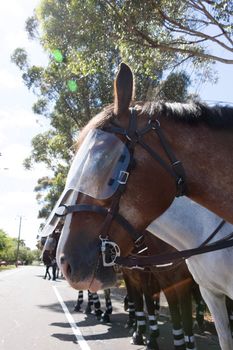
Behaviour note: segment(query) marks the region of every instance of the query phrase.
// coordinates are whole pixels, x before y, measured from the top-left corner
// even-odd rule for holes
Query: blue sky
[[[37,218],[38,211],[38,207],[33,190],[39,177],[44,176],[48,174],[48,170],[42,166],[37,166],[31,171],[24,170],[22,163],[25,157],[29,156],[30,150],[30,144],[32,137],[48,128],[46,121],[41,118],[38,123],[38,116],[33,115],[31,107],[36,97],[28,91],[21,80],[20,72],[15,65],[10,62],[10,57],[14,49],[18,47],[23,47],[28,51],[30,60],[34,64],[39,64],[46,61],[46,58],[38,44],[28,40],[26,33],[24,29],[25,21],[32,13],[39,0],[9,0],[0,2],[0,21],[1,43],[0,68],[0,149],[2,155],[0,158],[0,227],[10,235],[17,238],[19,226],[19,216],[23,217],[22,221],[21,238],[24,239],[29,247],[34,248],[36,243],[36,237],[40,222]],[[218,73],[219,79],[217,85],[206,84],[202,86],[194,85],[193,90],[199,93],[202,99],[210,101],[220,101],[233,102],[232,90],[233,72],[233,66],[220,64],[216,64],[215,68]],[[8,170],[4,170],[7,166]]]

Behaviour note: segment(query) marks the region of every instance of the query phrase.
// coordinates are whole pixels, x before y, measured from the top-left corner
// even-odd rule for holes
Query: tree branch
[[[185,49],[177,47],[173,47],[168,44],[162,43],[157,42],[159,41],[155,41],[148,36],[144,33],[136,29],[134,30],[136,34],[141,36],[143,39],[149,43],[151,47],[162,50],[163,51],[178,52],[182,54],[187,54],[193,56],[199,57],[203,59],[208,59],[216,61],[227,64],[233,64],[233,59],[224,59],[224,58],[213,55],[190,49]]]

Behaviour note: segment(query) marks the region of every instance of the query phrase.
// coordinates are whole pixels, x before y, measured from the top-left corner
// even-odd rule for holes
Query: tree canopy
[[[30,64],[27,52],[21,48],[17,48],[12,56],[12,61],[20,68],[25,85],[39,97],[33,107],[34,112],[49,119],[51,128],[46,132],[33,137],[31,154],[23,163],[29,170],[35,162],[43,162],[54,174],[53,178],[45,177],[39,180],[36,188],[37,198],[42,207],[38,217],[47,217],[61,192],[74,151],[74,144],[80,128],[105,105],[112,102],[113,82],[116,69],[122,60],[130,64],[134,72],[137,83],[136,98],[140,100],[161,98],[165,100],[185,101],[188,97],[189,76],[182,69],[176,70],[184,61],[189,60],[201,71],[209,72],[209,64],[221,58],[209,53],[204,44],[210,41],[226,49],[231,53],[232,39],[232,5],[226,1],[192,1],[150,0],[146,1],[122,0],[117,1],[89,0],[41,0],[38,7],[26,23],[26,29],[30,39],[39,41],[48,55],[48,64],[44,67]],[[170,71],[165,80],[164,72]],[[210,34],[208,30],[213,28],[214,32]],[[231,58],[224,63],[231,63]]]
[[[13,238],[8,235],[1,228],[0,230],[0,260],[6,261],[8,263],[15,263],[17,254],[17,248],[18,242],[17,238]],[[31,264],[32,262],[36,257],[36,252],[31,250],[25,246],[24,240],[20,240],[19,245],[19,250],[18,259],[26,264]]]
[[[131,0],[118,1],[110,0],[98,2],[105,3],[106,11],[109,10],[109,14],[118,24],[120,29],[119,33],[123,33],[125,40],[135,42],[143,48],[160,50],[162,52],[171,53],[175,54],[178,63],[184,60],[191,59],[195,61],[202,60],[213,60],[228,64],[233,64],[233,5],[232,1],[224,0],[180,0],[176,1],[168,0],[152,0],[143,2]],[[215,51],[211,53],[210,47]]]

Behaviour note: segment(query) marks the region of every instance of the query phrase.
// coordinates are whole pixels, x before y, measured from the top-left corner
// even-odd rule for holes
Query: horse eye
[[[115,180],[112,178],[108,181],[108,186],[112,186]]]
[[[126,158],[126,156],[125,155],[121,155],[119,159],[119,162],[124,163],[124,162]]]

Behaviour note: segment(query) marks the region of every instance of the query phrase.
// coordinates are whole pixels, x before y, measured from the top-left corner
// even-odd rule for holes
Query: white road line
[[[82,350],[91,350],[86,341],[83,337],[81,332],[79,328],[76,324],[66,305],[63,300],[56,286],[52,286],[57,297],[57,298],[61,305],[67,319],[76,338]]]

